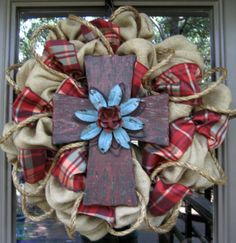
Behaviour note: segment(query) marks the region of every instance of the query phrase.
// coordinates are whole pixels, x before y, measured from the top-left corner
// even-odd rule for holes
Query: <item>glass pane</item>
[[[204,59],[204,63],[207,69],[211,67],[211,58],[210,60],[211,55],[210,38],[210,21],[209,17],[201,17],[179,16],[172,17],[170,16],[166,17],[166,16],[156,16],[150,18],[153,24],[154,29],[155,33],[155,43],[158,43],[173,35],[184,35],[192,43],[196,44]]]
[[[210,17],[182,16],[152,16],[151,19],[155,32],[155,38],[154,42],[158,43],[173,35],[182,34],[188,38],[189,40],[197,45],[204,58],[204,62],[207,69],[211,66],[210,25]],[[49,219],[36,223],[25,218],[22,212],[21,207],[20,195],[17,191],[16,220],[17,221],[16,228],[16,234],[17,242],[30,242],[34,243],[39,242],[55,243],[66,242],[80,242],[79,234],[74,241],[69,239],[68,239],[63,225],[59,222],[53,219]],[[48,23],[52,24],[63,18],[51,17],[47,18],[36,18],[20,19],[19,32],[19,41],[18,60],[21,62],[31,58],[30,41],[32,34],[41,24]],[[143,232],[139,232],[139,242],[158,242],[158,238],[164,240],[169,239],[173,239],[173,242],[178,242],[176,235],[171,235],[159,236],[155,233]],[[184,232],[186,226],[184,223],[187,216],[184,204],[181,210],[181,216],[178,222],[178,226],[181,232]],[[42,34],[38,40],[37,45],[37,52],[41,55],[43,48],[46,38],[46,34]],[[205,226],[203,222],[198,222],[196,227],[200,232],[204,232]],[[30,207],[29,211],[35,214],[40,214],[40,209],[36,207]],[[192,242],[198,242],[197,237],[193,237]],[[86,17],[88,21],[93,19],[96,17]],[[212,203],[212,190],[210,190],[210,197]],[[209,237],[211,237],[212,233],[208,231]],[[195,210],[194,215],[199,215]]]

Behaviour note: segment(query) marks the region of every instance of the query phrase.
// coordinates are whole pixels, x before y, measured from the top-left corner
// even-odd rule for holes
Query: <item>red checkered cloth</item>
[[[81,98],[87,98],[88,96],[88,92],[87,88],[82,87],[79,83],[76,82],[72,79],[69,78],[62,82],[62,83],[56,92],[58,94],[60,94],[70,96]]]
[[[87,150],[84,146],[83,148],[76,148],[66,152],[61,155],[57,162],[57,163],[52,172],[52,175],[58,179],[62,186],[68,189],[76,192],[84,190],[85,184],[85,176],[87,159],[88,155]],[[115,217],[115,212],[113,207],[109,207],[96,205],[90,206],[86,206],[81,203],[78,209],[78,213],[100,218],[105,220],[110,224],[114,223]]]
[[[195,132],[199,133],[207,138],[208,148],[211,149],[215,149],[221,145],[225,137],[227,131],[228,125],[228,117],[217,113],[206,110],[203,110],[196,113],[191,117],[181,118],[175,121],[170,124],[170,142],[169,146],[165,147],[156,145],[148,144],[145,145],[143,156],[143,164],[148,174],[162,162],[175,161],[181,158],[182,156],[192,143]]]
[[[31,89],[27,87],[18,95],[13,104],[13,120],[17,123],[18,123],[28,118],[33,115],[49,111],[52,109],[51,105],[31,90]]]
[[[107,221],[110,225],[113,225],[115,222],[115,209],[114,207],[102,206],[97,206],[99,205],[93,206],[86,206],[81,203],[78,209],[78,214],[83,214],[91,216],[100,218]]]
[[[143,76],[145,75],[148,70],[148,68],[142,64],[140,62],[136,61],[134,66],[134,70],[132,82],[132,88],[131,95],[132,97],[136,97],[141,86]]]
[[[84,189],[85,183],[85,178],[86,166],[88,154],[87,149],[84,147],[80,148],[77,148],[67,151],[62,154],[58,160],[56,165],[52,171],[52,175],[53,175],[58,179],[62,186],[68,189],[68,190],[72,190],[76,192],[85,190]]]
[[[18,158],[23,169],[24,173],[24,180],[28,183],[33,184],[43,179],[45,176],[50,166],[55,152],[51,150],[49,150],[45,148],[32,148],[28,149],[20,149],[18,154]]]
[[[45,48],[43,54],[43,62],[49,67],[58,71],[66,74],[75,79],[79,79],[83,74],[83,73],[77,58],[77,51],[75,45],[65,40],[50,40],[46,42]]]
[[[156,183],[155,187],[153,189],[150,194],[150,199],[149,203],[148,208],[151,214],[155,216],[159,216],[163,215],[169,211],[172,208],[191,191],[190,190],[189,188],[177,183],[175,184],[166,184],[159,180]]]
[[[167,93],[171,96],[179,97],[183,96],[187,96],[195,94],[201,92],[201,91],[200,87],[198,83],[202,78],[202,74],[200,69],[198,65],[193,63],[182,63],[173,66],[158,76],[155,81],[153,85],[153,89],[158,92],[163,92]],[[201,98],[200,98],[189,101],[184,102],[182,102],[186,104],[197,105],[201,104],[202,102]]]
[[[51,102],[48,102],[43,99],[38,95],[31,90],[30,88],[26,87],[17,97],[13,104],[13,120],[17,123],[18,123],[28,118],[33,115],[38,114],[45,112],[52,111],[53,108]],[[73,79],[69,78],[63,81],[61,85],[56,92],[56,93],[83,98],[87,98],[87,89],[78,86]]]
[[[117,50],[121,43],[120,31],[120,27],[116,24],[108,21],[104,21],[106,20],[99,18],[89,22],[98,28],[103,34],[109,42],[114,52],[115,54]],[[96,34],[86,26],[82,24],[81,29],[81,33],[87,42],[91,41],[98,38]]]

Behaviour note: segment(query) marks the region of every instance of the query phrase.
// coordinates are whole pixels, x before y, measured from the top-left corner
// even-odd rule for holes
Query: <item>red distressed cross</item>
[[[89,142],[89,157],[87,165],[87,170],[84,201],[84,205],[93,205],[116,206],[122,205],[133,206],[137,205],[137,198],[136,193],[131,150],[123,148],[113,139],[111,148],[105,153],[101,153],[98,147],[97,137]],[[131,95],[133,72],[136,59],[135,55],[121,56],[113,55],[115,56],[86,56],[85,61],[86,75],[89,89],[95,88],[101,92],[106,98],[111,90],[116,84],[124,83],[124,88],[122,102],[127,101]],[[143,98],[138,108],[132,115],[137,117],[144,123],[144,127],[141,131],[129,133],[131,139],[165,146],[169,143],[168,102],[168,94],[162,94]],[[89,124],[75,119],[74,114],[78,110],[94,108],[89,100],[85,99],[56,94],[53,100],[54,105],[53,118],[53,144],[63,144],[81,141],[80,136],[82,131]]]

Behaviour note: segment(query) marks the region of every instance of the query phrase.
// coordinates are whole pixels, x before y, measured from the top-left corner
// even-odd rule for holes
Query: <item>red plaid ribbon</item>
[[[177,203],[186,196],[189,192],[189,188],[177,183],[173,184],[166,184],[161,181],[161,180],[158,180],[155,186],[151,192],[150,195],[150,199],[148,207],[151,214],[155,216],[160,216],[164,214],[174,207],[176,203]]]
[[[116,24],[108,21],[104,21],[106,20],[99,18],[92,21],[90,22],[99,29],[110,43],[111,46],[114,52],[115,53],[121,43],[120,31],[120,27]],[[81,27],[81,33],[84,37],[87,42],[91,41],[97,38],[96,34],[90,29],[87,26],[83,25]]]
[[[75,79],[77,79],[81,77],[83,73],[77,58],[77,51],[75,45],[65,40],[50,40],[46,42],[46,43],[43,55],[44,59],[44,63],[51,68],[68,75]]]
[[[144,75],[145,75],[148,70],[148,68],[139,62],[137,60],[135,63],[133,76],[132,83],[132,88],[131,95],[132,97],[136,97],[138,93],[141,86],[142,79]]]
[[[113,225],[115,222],[115,209],[114,207],[102,206],[86,206],[81,203],[78,209],[78,213],[100,218],[107,221],[109,224]]]
[[[225,137],[227,131],[228,125],[228,117],[217,113],[206,110],[203,110],[198,112],[191,117],[181,118],[175,121],[170,124],[170,142],[169,146],[165,147],[149,144],[145,145],[143,156],[143,163],[148,173],[158,166],[161,162],[170,161],[175,161],[181,158],[184,153],[192,143],[195,132],[197,132],[202,135],[206,137],[209,149],[215,149],[221,145]]]
[[[197,64],[189,63],[182,63],[173,66],[169,69],[164,72],[157,77],[153,86],[153,89],[158,92],[165,92],[172,96],[180,97],[181,96],[187,96],[195,94],[200,92],[201,90],[198,83],[202,78],[201,70]],[[195,99],[190,101],[184,102],[183,103],[191,104],[194,105],[198,105],[202,102],[200,98],[199,99]]]
[[[54,151],[49,150],[45,148],[31,148],[29,149],[20,149],[18,156],[18,158],[20,162],[24,172],[24,178],[27,183],[33,184],[41,180],[45,177],[46,173],[50,167],[54,155]]]
[[[16,123],[18,123],[28,118],[33,115],[41,113],[48,111],[50,111],[52,108],[50,104],[44,100],[30,89],[30,88],[27,87],[18,95],[13,104],[13,118]]]
[[[13,104],[13,118],[16,123],[18,123],[28,118],[33,115],[38,114],[49,111],[52,111],[52,104],[46,101],[39,96],[30,89],[31,88],[26,87],[17,97]],[[87,97],[87,90],[84,88],[77,86],[77,85],[73,79],[69,78],[65,80],[64,80],[60,87],[58,89],[56,93],[83,98]]]
[[[70,150],[63,153],[58,160],[56,165],[52,171],[52,173],[59,181],[62,185],[64,187],[68,189],[68,190],[72,190],[76,192],[85,190],[84,189],[85,183],[85,177],[87,158],[87,149],[85,148],[77,148]]]

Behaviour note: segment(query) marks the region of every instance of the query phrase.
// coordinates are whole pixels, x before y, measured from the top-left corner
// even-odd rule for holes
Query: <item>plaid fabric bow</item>
[[[84,189],[85,183],[85,177],[87,158],[88,153],[87,153],[87,148],[83,147],[81,148],[77,148],[64,152],[60,157],[57,162],[56,166],[53,168],[52,173],[59,181],[63,187],[67,188],[68,190],[72,190],[76,192],[85,190]]]
[[[20,148],[19,151],[18,157],[24,171],[24,178],[26,182],[31,183],[35,183],[43,179],[50,166],[53,157],[55,152],[46,148]],[[40,96],[33,92],[30,88],[26,87],[17,97],[13,105],[13,118],[16,123],[22,122],[33,115],[38,114],[49,111],[52,111],[53,107],[51,103],[44,100]],[[79,97],[83,98],[86,97],[86,91],[83,89],[78,87],[72,79],[68,77],[61,85],[58,89],[56,93],[67,95]]]
[[[158,180],[150,194],[150,199],[149,203],[148,208],[151,214],[155,216],[159,216],[163,215],[167,212],[172,208],[191,191],[190,190],[189,188],[177,183],[173,184],[166,184],[164,183],[160,180]]]
[[[90,23],[99,29],[110,43],[111,46],[114,52],[115,53],[121,43],[120,28],[117,24],[107,21],[103,20],[105,19],[97,18],[99,19],[92,20]],[[86,26],[82,24],[81,29],[81,33],[87,42],[91,41],[97,38],[96,34]]]
[[[114,207],[102,206],[87,206],[83,205],[83,202],[82,202],[77,210],[78,214],[83,214],[91,216],[100,218],[107,221],[109,224],[113,225],[115,222],[115,209]]]
[[[52,162],[52,160],[56,152],[45,148],[31,148],[29,149],[20,149],[18,154],[18,158],[21,165],[23,169],[24,176],[24,180],[28,183],[32,184],[36,183],[41,180],[45,177],[46,173],[50,167]]]
[[[104,35],[109,42],[115,54],[121,43],[120,28],[117,24],[98,18],[90,22],[92,24],[98,28]],[[132,91],[131,95],[132,97],[136,97],[141,86],[141,80],[148,70],[148,68],[141,63],[137,61],[136,60],[134,71],[132,83]],[[90,29],[86,26],[82,24],[80,32],[83,36],[87,42],[91,41],[97,38],[96,34]]]
[[[43,60],[46,65],[53,69],[66,74],[77,80],[78,79],[83,75],[80,65],[78,62],[77,55],[77,51],[75,45],[65,40],[50,40],[46,42],[46,43],[43,55]]]
[[[158,92],[165,92],[169,94],[171,96],[181,97],[182,96],[187,96],[195,94],[200,92],[201,90],[198,83],[202,78],[201,70],[200,69],[198,65],[193,63],[182,63],[173,66],[164,72],[159,75],[156,79],[153,85],[153,89]],[[189,101],[183,102],[184,104],[198,105],[202,102],[200,98]]]
[[[43,99],[29,88],[27,87],[18,95],[13,104],[13,120],[17,123],[23,121],[33,115],[38,114],[49,111],[52,111],[52,106],[51,102],[48,102]],[[56,93],[72,96],[84,98],[88,97],[87,96],[87,90],[84,88],[77,86],[74,80],[70,78],[64,80],[60,87],[58,89]]]
[[[158,146],[156,145],[146,144],[144,149],[143,158],[143,164],[148,173],[149,173],[157,166],[162,162],[169,161],[175,161],[181,158],[182,156],[192,143],[195,132],[199,133],[207,138],[207,142],[209,150],[219,147],[222,143],[225,137],[227,131],[228,125],[228,117],[217,113],[206,110],[201,111],[197,112],[191,117],[181,118],[175,121],[170,124],[170,142],[169,146],[165,147]]]

